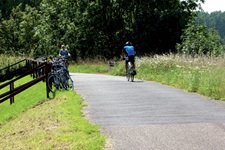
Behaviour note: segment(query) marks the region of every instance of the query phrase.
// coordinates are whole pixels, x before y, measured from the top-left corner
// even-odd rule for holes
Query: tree
[[[0,3],[0,8],[2,15],[2,17],[5,19],[9,19],[10,17],[11,12],[12,14],[12,9],[16,7],[20,4],[22,5],[21,9],[24,10],[26,6],[26,5],[30,5],[29,6],[38,8],[38,7],[42,0],[1,0]]]
[[[182,44],[177,44],[177,48],[180,53],[187,54],[187,55],[191,54],[192,56],[199,55],[218,56],[222,54],[224,50],[224,46],[221,43],[221,39],[216,30],[212,29],[209,29],[209,31],[205,25],[203,25],[197,26],[194,21],[191,21],[188,25],[187,29],[184,32],[182,36],[183,41]]]
[[[208,28],[212,28],[218,31],[218,32],[222,39],[223,44],[225,44],[225,27],[224,29],[225,23],[225,12],[217,11],[211,13],[210,14],[206,12],[199,12],[197,18],[196,16],[196,21],[199,25],[201,24],[205,24]],[[202,21],[199,21],[200,20]]]
[[[5,19],[0,25],[0,32],[4,33],[0,39],[5,45],[2,51],[9,48],[16,49],[22,53],[28,48],[30,48],[26,52],[36,55],[57,55],[61,44],[68,45],[70,52],[74,57],[78,56],[84,58],[91,57],[102,56],[108,59],[119,56],[124,43],[128,40],[132,42],[136,49],[138,55],[161,53],[176,52],[175,45],[181,42],[180,37],[187,24],[190,19],[194,18],[195,11],[198,7],[198,2],[205,0],[187,0],[183,1],[177,0],[144,0],[122,0],[78,0],[74,1],[70,0],[42,0],[39,6],[31,7],[24,7],[23,3],[16,13],[10,13],[17,16],[10,19]],[[10,35],[14,35],[15,41],[7,37],[7,31]],[[34,0],[27,0],[26,3],[34,4]],[[5,42],[10,39],[15,42],[14,44]],[[16,32],[11,31],[9,27],[14,27]],[[29,18],[33,23],[29,22]]]
[[[13,9],[9,20],[3,20],[1,24],[0,25],[0,43],[1,41],[0,49],[2,49],[2,53],[20,55],[24,54],[29,55],[35,49],[37,44],[36,44],[38,39],[34,38],[34,30],[37,25],[37,20],[39,20],[40,16],[39,17],[38,12],[35,8],[31,8],[31,7],[27,5],[25,10],[23,13],[21,10],[22,5],[18,5],[15,9]]]
[[[17,55],[19,52],[20,47],[19,47],[18,43],[19,39],[19,23],[20,23],[22,19],[21,18],[21,14],[22,13],[18,12],[19,7],[15,9],[13,9],[13,10],[9,20],[3,20],[0,25],[0,43],[1,41],[0,49],[1,49],[3,53],[9,54],[13,54],[13,53]]]

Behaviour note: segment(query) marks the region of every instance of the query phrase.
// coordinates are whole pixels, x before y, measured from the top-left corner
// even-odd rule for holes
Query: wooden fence
[[[1,69],[0,70],[0,82],[4,82],[4,81],[12,79],[12,78],[21,74],[27,71],[26,61],[28,60],[24,59],[20,61],[18,61],[18,62],[8,66]]]
[[[36,61],[31,59],[27,59],[26,62],[26,66],[28,69],[29,70],[12,80],[2,84],[1,86],[0,84],[0,89],[5,88],[8,86],[9,88],[10,89],[6,92],[1,94],[0,97],[0,103],[1,103],[9,99],[10,99],[10,104],[13,104],[14,102],[14,96],[18,94],[32,86],[41,81],[45,81],[47,81],[48,75],[51,69],[51,64],[46,62]],[[15,87],[14,83],[18,80],[28,75],[32,75],[33,76],[33,80],[23,84],[15,88]],[[46,92],[47,98],[49,98],[49,94],[48,83],[46,82]]]

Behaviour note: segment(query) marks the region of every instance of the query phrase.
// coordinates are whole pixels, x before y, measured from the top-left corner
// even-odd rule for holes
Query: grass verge
[[[0,104],[1,121],[0,132],[0,147],[7,149],[53,149],[58,149],[95,150],[103,149],[105,141],[105,137],[100,134],[99,127],[95,125],[90,124],[83,116],[81,110],[83,106],[81,97],[73,91],[60,91],[56,93],[56,98],[50,99],[46,99],[45,90],[45,83],[40,83],[35,86],[26,90],[19,95],[15,97],[15,102],[13,105],[9,105],[9,101]],[[16,84],[19,85],[25,80],[29,80],[25,78]]]
[[[99,61],[93,60],[94,61],[80,62],[76,64],[72,64],[69,66],[69,70],[70,72],[85,73],[98,73],[103,74],[108,73],[108,69],[109,71],[107,63],[103,61]]]
[[[13,118],[23,112],[35,105],[41,101],[46,100],[46,90],[45,83],[43,82],[39,82],[39,83],[26,90],[19,94],[15,96],[15,103],[11,105],[10,106],[10,101],[8,100],[0,104],[0,115],[1,113],[0,121],[0,125],[4,123],[10,119]],[[33,79],[29,76],[27,76],[23,78],[16,82],[15,83],[15,88],[27,82],[32,80]],[[9,90],[10,89],[9,86],[2,89],[1,88],[0,94]]]

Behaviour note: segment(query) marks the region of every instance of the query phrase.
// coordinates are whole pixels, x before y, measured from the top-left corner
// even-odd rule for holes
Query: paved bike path
[[[102,130],[108,137],[109,141],[105,149],[110,150],[168,150],[176,150],[180,149],[187,150],[194,149],[199,150],[212,149],[225,150],[225,103],[208,99],[199,95],[156,83],[138,80],[134,82],[127,82],[125,77],[118,77],[103,75],[76,73],[72,75],[77,93],[81,94],[88,105],[84,110],[88,119],[93,123],[100,125]]]

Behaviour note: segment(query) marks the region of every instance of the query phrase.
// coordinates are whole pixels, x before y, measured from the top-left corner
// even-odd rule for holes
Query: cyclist
[[[59,56],[64,59],[65,59],[66,63],[66,67],[67,69],[69,65],[68,58],[70,57],[70,53],[69,52],[66,48],[65,45],[61,45],[61,50],[59,52]]]
[[[60,49],[59,54],[60,58],[62,56],[69,57],[70,55],[69,51],[66,49],[65,45],[61,45],[61,51]]]
[[[128,62],[131,62],[134,68],[134,70],[136,73],[135,68],[135,55],[134,46],[131,45],[133,44],[129,41],[127,42],[126,43],[124,47],[123,46],[122,55],[123,59],[125,59],[125,63],[126,75],[128,71]]]

